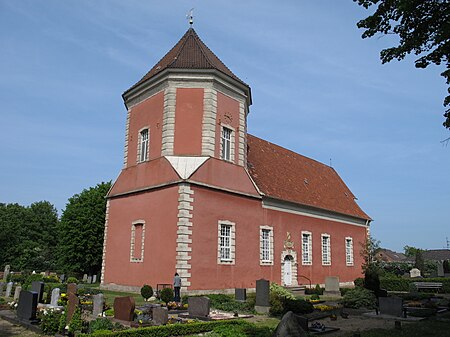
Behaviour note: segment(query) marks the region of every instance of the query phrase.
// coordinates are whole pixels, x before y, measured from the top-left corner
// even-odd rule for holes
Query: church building
[[[189,29],[176,45],[139,81],[123,94],[127,112],[123,169],[108,194],[101,279],[102,287],[111,289],[137,290],[144,285],[171,284],[175,271],[182,277],[182,291],[193,293],[225,291],[237,288],[255,288],[256,280],[264,278],[285,286],[296,286],[300,284],[323,284],[327,276],[338,276],[341,283],[348,284],[361,275],[361,244],[365,241],[371,219],[355,202],[355,197],[333,168],[247,133],[247,117],[252,100],[250,87],[236,76],[202,41],[193,28]]]

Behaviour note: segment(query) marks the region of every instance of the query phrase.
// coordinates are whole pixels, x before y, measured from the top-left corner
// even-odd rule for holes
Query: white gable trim
[[[192,157],[170,156],[164,156],[169,162],[176,172],[177,172],[181,179],[188,179],[200,166],[204,164],[204,162],[210,157]]]

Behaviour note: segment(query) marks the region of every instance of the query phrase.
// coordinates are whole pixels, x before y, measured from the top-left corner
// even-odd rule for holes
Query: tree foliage
[[[380,241],[376,240],[372,236],[368,235],[366,238],[365,242],[361,244],[361,249],[360,253],[363,258],[363,263],[362,268],[364,273],[369,269],[376,269],[378,268],[377,261],[375,256],[380,246]]]
[[[60,223],[60,232],[59,230],[60,241],[58,249],[59,263],[63,271],[77,273],[97,273],[101,268],[104,229],[106,208],[106,201],[105,197],[111,186],[111,182],[103,182],[94,187],[86,189],[70,198],[62,215]]]
[[[1,244],[0,255],[0,266],[10,264],[13,270],[50,270],[56,267],[55,251],[58,239],[56,235],[58,224],[58,216],[55,208],[49,201],[41,201],[34,203],[27,207],[16,204],[0,204],[0,240]]]
[[[410,257],[412,257],[411,258],[416,256],[417,251],[421,250],[420,249],[412,246],[405,245],[403,249],[404,249],[404,252],[405,256]]]
[[[446,0],[352,0],[367,9],[372,6],[376,6],[375,13],[358,22],[357,27],[365,29],[362,38],[372,37],[377,34],[393,34],[399,37],[399,45],[381,51],[380,56],[382,63],[390,62],[394,59],[401,60],[407,55],[412,53],[418,56],[414,63],[417,68],[425,68],[432,64],[439,65],[444,64],[445,70],[441,74],[445,79],[447,84],[450,84],[450,1]],[[444,100],[444,106],[448,107],[444,114],[445,120],[443,126],[450,129],[450,94]]]

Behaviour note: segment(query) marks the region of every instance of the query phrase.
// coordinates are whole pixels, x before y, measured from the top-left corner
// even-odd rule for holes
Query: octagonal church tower
[[[101,281],[103,288],[138,291],[144,283],[154,286],[171,284],[175,271],[182,277],[182,291],[197,292],[224,291],[236,288],[254,288],[257,279],[263,278],[288,286],[298,285],[304,278],[323,284],[326,276],[339,276],[341,283],[348,283],[361,275],[361,256],[353,249],[365,240],[370,219],[358,206],[352,193],[332,168],[253,136],[247,134],[247,116],[251,102],[250,87],[233,74],[201,40],[191,27],[173,48],[138,82],[123,94],[127,112],[123,169],[108,194]]]

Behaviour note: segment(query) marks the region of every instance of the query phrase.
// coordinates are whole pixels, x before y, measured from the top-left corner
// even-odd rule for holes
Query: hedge
[[[443,284],[440,293],[450,293],[450,278],[433,278],[413,279],[385,277],[380,277],[380,287],[389,291],[410,291],[410,284],[414,282],[439,282]]]
[[[102,332],[98,331],[94,334],[79,334],[78,337],[92,337],[90,336],[100,337],[159,337],[180,336],[196,334],[211,331],[215,328],[220,326],[235,325],[248,325],[248,323],[241,320],[231,320],[227,321],[198,322],[187,324],[174,324],[159,326],[146,327],[113,332],[114,331]]]

